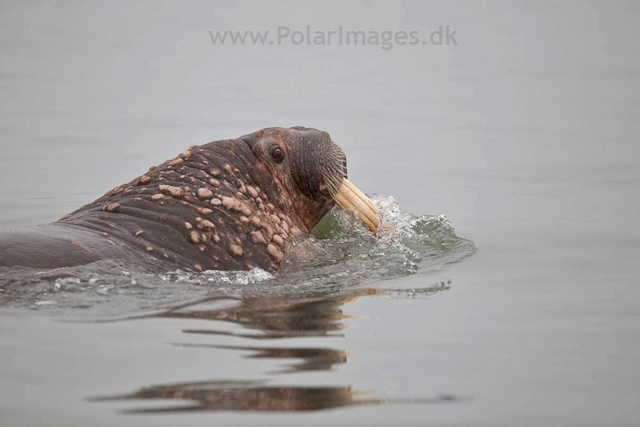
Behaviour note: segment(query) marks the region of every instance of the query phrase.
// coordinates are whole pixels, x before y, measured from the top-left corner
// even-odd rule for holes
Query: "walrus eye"
[[[276,163],[280,163],[283,161],[284,157],[284,152],[279,146],[275,145],[270,148],[270,153],[272,158]]]

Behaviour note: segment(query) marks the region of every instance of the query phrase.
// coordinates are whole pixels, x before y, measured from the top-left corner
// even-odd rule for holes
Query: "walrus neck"
[[[285,196],[283,200],[291,202],[287,203],[290,205],[288,210],[290,211],[289,217],[297,223],[302,232],[308,234],[315,224],[311,225],[304,221],[302,216],[297,205],[294,201],[295,200],[287,188],[282,182],[278,176],[274,174],[270,174],[274,182],[277,186],[280,192]]]
[[[309,234],[313,228],[335,204],[331,196],[324,199],[317,200],[311,197],[291,194],[287,186],[280,179],[277,175],[272,174],[272,179],[278,186],[285,195],[285,200],[289,202],[290,206],[289,210],[295,214],[296,219],[304,233]]]

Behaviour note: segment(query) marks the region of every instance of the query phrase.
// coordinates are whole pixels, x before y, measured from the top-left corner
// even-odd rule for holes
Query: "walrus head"
[[[347,180],[347,162],[345,154],[339,146],[332,141],[328,133],[316,129],[296,126],[291,128],[268,128],[239,138],[246,142],[260,162],[264,164],[274,180],[287,192],[297,214],[309,232],[332,207],[336,201],[345,209],[357,211],[359,217],[376,233],[378,222],[376,218],[377,210],[368,197]]]

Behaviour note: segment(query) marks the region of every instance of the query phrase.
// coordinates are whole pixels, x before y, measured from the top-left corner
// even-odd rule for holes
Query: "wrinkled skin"
[[[192,147],[177,157],[151,169],[143,175],[108,192],[104,196],[51,224],[27,231],[13,232],[0,235],[0,267],[58,268],[86,264],[105,259],[123,268],[138,268],[145,271],[192,270],[244,270],[258,267],[271,272],[276,272],[291,240],[302,233],[308,233],[332,207],[334,202],[327,188],[326,168],[339,171],[339,180],[346,176],[346,161],[339,147],[332,142],[327,134],[316,129],[298,128],[268,128],[233,140],[223,140]]]

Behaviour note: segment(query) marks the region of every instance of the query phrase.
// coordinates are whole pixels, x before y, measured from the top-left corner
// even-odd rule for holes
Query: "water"
[[[123,270],[109,262],[100,261],[87,265],[46,270],[27,268],[0,268],[2,276],[0,299],[0,306],[7,308],[45,310],[50,314],[93,316],[124,316],[138,311],[155,310],[215,296],[246,298],[264,297],[296,300],[309,297],[323,298],[327,295],[413,274],[439,270],[444,264],[460,261],[476,251],[474,243],[458,236],[445,215],[416,217],[403,211],[393,199],[378,196],[373,199],[379,208],[381,225],[377,238],[358,220],[337,206],[313,229],[311,236],[302,236],[293,242],[277,274],[273,275],[261,269],[234,272],[210,271],[199,273],[180,271],[162,274],[152,274]],[[422,290],[410,290],[406,294],[419,296]]]
[[[0,298],[0,415],[3,425],[301,425],[607,425],[637,425],[639,392],[640,292],[638,288],[640,149],[637,143],[640,90],[637,50],[639,9],[632,3],[371,3],[349,6],[331,2],[306,8],[297,3],[255,4],[251,13],[234,3],[47,4],[6,2],[0,8],[2,121],[0,229],[50,222],[194,144],[242,135],[263,127],[305,125],[327,130],[348,155],[350,180],[377,201],[401,226],[419,218],[410,237],[400,225],[398,240],[375,242],[338,213],[297,247],[280,277],[262,274],[138,276],[93,269],[36,276],[34,272],[4,272]],[[325,29],[432,31],[445,24],[458,31],[456,46],[396,46],[390,50],[358,46],[212,46],[208,30],[273,30],[279,25]]]

